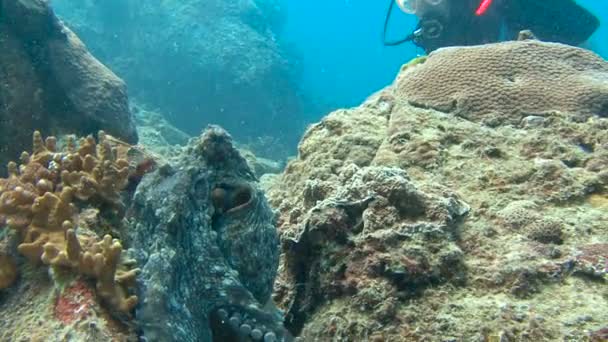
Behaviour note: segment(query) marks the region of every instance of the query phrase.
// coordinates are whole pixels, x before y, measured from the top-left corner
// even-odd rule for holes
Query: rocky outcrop
[[[273,297],[287,313],[287,327],[304,340],[349,340],[396,341],[431,340],[583,340],[591,336],[601,336],[607,320],[605,291],[607,278],[608,202],[608,121],[599,102],[608,89],[605,72],[608,63],[588,52],[567,46],[527,41],[440,50],[404,67],[393,85],[377,93],[357,108],[335,111],[308,129],[300,144],[298,158],[289,163],[283,175],[267,180],[271,205],[278,209],[283,254]],[[538,101],[538,88],[557,92]],[[513,63],[498,63],[490,57],[511,56]],[[550,83],[553,74],[572,83]],[[447,109],[443,102],[456,105]]]
[[[290,147],[295,145],[303,127],[294,77],[295,66],[289,65],[276,40],[274,31],[280,23],[282,14],[274,5],[275,1],[262,1],[260,5],[254,0],[239,1],[203,0],[141,2],[136,0],[104,1],[56,0],[52,5],[96,54],[127,82],[132,97],[145,104],[162,112],[173,125],[191,135],[196,135],[208,124],[217,124],[225,128],[242,144],[266,136],[278,138],[281,144],[290,143]],[[264,157],[276,158],[277,154]]]
[[[102,129],[115,136],[130,142],[137,142],[137,136],[128,105],[125,84],[108,69],[93,57],[79,39],[57,19],[45,0],[2,0],[0,4],[0,96],[0,165],[4,168],[8,160],[17,158],[19,153],[29,147],[31,132],[38,129],[49,135],[71,133],[82,135],[92,134]]]
[[[159,113],[142,109],[136,106],[132,109],[136,116],[137,128],[140,139],[140,145],[146,149],[160,157],[170,159],[176,156],[177,152],[183,148],[188,142],[191,137],[182,131],[172,125]],[[237,147],[240,153],[245,159],[251,169],[257,177],[270,173],[276,174],[281,172],[284,167],[284,163],[257,156],[250,150],[257,146],[242,145]]]

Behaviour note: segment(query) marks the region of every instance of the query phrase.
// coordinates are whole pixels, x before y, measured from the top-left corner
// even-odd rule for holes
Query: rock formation
[[[276,1],[173,0],[167,1],[143,2],[136,0],[116,0],[106,1],[54,0],[53,5],[61,16],[87,44],[98,57],[128,83],[131,97],[163,113],[173,125],[191,135],[196,135],[208,124],[218,124],[231,133],[238,142],[245,143],[263,136],[273,137],[284,145],[295,146],[304,126],[297,92],[296,66],[289,64],[277,41],[274,30],[284,14],[277,11]],[[273,150],[285,157],[284,147],[276,146]],[[276,158],[280,155],[264,155],[269,158]]]
[[[23,152],[20,164],[9,162],[9,177],[0,180],[0,309],[3,316],[0,332],[0,339],[33,339],[46,334],[58,340],[70,335],[93,341],[120,339],[124,336],[134,339],[137,331],[150,340],[210,341],[247,340],[287,341],[291,338],[282,325],[283,315],[268,306],[278,266],[279,246],[274,215],[256,184],[256,178],[245,160],[233,146],[230,136],[219,127],[212,127],[186,147],[178,149],[170,164],[159,158],[157,170],[145,176],[138,173],[140,156],[114,138],[100,131],[98,143],[91,137],[76,142],[71,136],[58,142],[53,136],[44,140],[39,132],[34,133],[32,154]],[[38,270],[40,263],[51,267],[51,280]],[[46,323],[31,330],[22,327],[42,318]],[[41,298],[53,297],[52,311]],[[131,191],[134,180],[139,183],[133,199]],[[38,316],[24,313],[27,309],[41,312]],[[23,270],[22,279],[17,281],[18,270]],[[133,293],[137,275],[137,296]],[[127,211],[124,200],[132,204]]]
[[[3,169],[9,160],[28,147],[32,130],[42,130],[45,135],[73,133],[84,136],[102,129],[113,135],[132,143],[138,139],[128,106],[125,84],[108,69],[94,58],[78,38],[62,23],[55,16],[46,0],[1,0],[0,5],[0,90],[0,164]]]
[[[608,89],[608,63],[588,51],[562,45],[523,41],[473,47],[440,49],[426,58],[404,66],[393,85],[372,96],[358,108],[335,111],[307,131],[300,144],[298,158],[289,163],[283,175],[267,180],[271,205],[278,209],[282,254],[274,297],[286,314],[286,327],[304,340],[368,340],[372,341],[457,340],[584,340],[604,337],[608,320],[606,292],[608,249],[608,119],[605,112]]]

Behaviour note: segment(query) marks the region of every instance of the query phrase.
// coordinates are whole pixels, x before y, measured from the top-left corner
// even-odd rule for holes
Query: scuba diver
[[[519,31],[530,30],[534,36],[543,41],[558,42],[571,45],[578,45],[586,41],[599,26],[599,20],[591,13],[577,4],[574,0],[389,0],[391,1],[384,25],[384,44],[391,46],[410,41],[423,49],[428,53],[442,47],[460,45],[474,45],[516,39]],[[386,42],[387,27],[395,3],[406,13],[416,15],[419,20],[415,30],[405,38],[397,41]]]

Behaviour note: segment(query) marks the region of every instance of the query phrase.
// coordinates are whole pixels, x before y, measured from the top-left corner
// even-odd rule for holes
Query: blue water
[[[398,47],[384,47],[381,42],[383,23],[388,5],[388,1],[350,0],[313,0],[311,1],[285,1],[288,15],[286,28],[280,38],[291,46],[296,46],[302,57],[304,70],[301,86],[304,93],[308,94],[326,108],[335,108],[357,105],[374,92],[391,83],[400,67],[403,63],[424,52],[408,43]],[[599,0],[582,0],[578,3],[593,12],[603,23],[586,45],[604,57],[608,59],[608,2]],[[404,14],[396,8],[391,21],[391,37],[399,38],[409,32],[416,22],[414,16]]]
[[[600,27],[589,41],[587,47],[593,50],[599,54],[605,59],[608,59],[608,2],[599,0],[579,0],[578,3],[594,13],[599,18],[602,23]]]
[[[387,1],[352,0],[332,1],[287,1],[287,23],[281,38],[288,46],[295,46],[303,60],[303,79],[301,85],[304,91],[317,101],[329,107],[353,106],[359,104],[363,99],[390,83],[402,64],[423,51],[409,44],[391,48],[383,47],[382,36],[383,23],[388,5]],[[391,38],[400,38],[410,32],[416,22],[414,16],[407,16],[397,10],[392,17],[390,31]]]
[[[112,61],[111,55],[135,48],[126,40],[112,39],[96,45],[94,39],[123,36],[120,30],[146,30],[129,23],[112,5],[123,4],[125,0],[102,2],[97,6],[106,10],[87,22],[80,14],[81,2],[73,0],[55,0],[54,5],[59,14],[71,19],[79,34],[98,58],[112,67],[117,74],[126,79],[133,97],[145,90],[153,95],[145,99],[151,103],[143,103],[159,110],[177,127],[191,134],[196,134],[208,123],[220,124],[231,131],[238,140],[251,140],[261,136],[282,137],[274,146],[281,146],[293,152],[306,124],[316,122],[330,111],[339,108],[357,106],[373,93],[391,84],[401,66],[424,51],[410,43],[394,47],[385,47],[382,42],[383,25],[390,0],[318,0],[300,1],[278,0],[253,0],[264,12],[271,8],[280,8],[266,16],[288,61],[291,71],[284,81],[286,93],[266,94],[258,88],[260,95],[251,95],[256,90],[249,88],[240,89],[223,97],[200,100],[214,91],[198,81],[201,75],[182,73],[182,78],[172,73],[172,67],[197,63],[198,48],[196,30],[187,29],[188,25],[205,28],[197,22],[182,24],[187,32],[182,36],[170,36],[176,41],[169,41],[166,46],[152,46],[149,54],[159,54],[150,60],[168,60],[158,65],[167,67],[168,72],[156,72],[161,81],[153,82],[145,78],[129,82],[129,68],[121,67],[122,58]],[[584,46],[608,59],[608,2],[599,0],[580,0],[579,4],[593,12],[603,22],[599,29]],[[395,7],[389,28],[389,41],[405,37],[416,26],[416,17],[403,13]],[[292,87],[297,87],[293,101],[288,101],[268,119],[268,99],[288,98]],[[224,115],[223,108],[239,99],[255,97],[255,101],[247,100],[247,111],[237,110]],[[178,56],[189,60],[181,61],[170,53],[162,56],[162,51],[172,51],[177,46],[192,47],[192,61],[184,53]],[[131,0],[132,9],[146,17],[143,0]],[[195,7],[200,5],[198,1],[172,0],[172,4],[190,3]],[[223,81],[217,75],[202,83],[209,85]],[[182,20],[196,20],[197,16],[181,16]],[[210,20],[203,11],[201,19]],[[132,58],[126,54],[123,59]],[[147,3],[147,8],[155,4]]]

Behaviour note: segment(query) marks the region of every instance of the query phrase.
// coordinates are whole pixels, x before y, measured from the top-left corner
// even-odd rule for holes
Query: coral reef
[[[135,126],[128,107],[125,83],[92,56],[81,41],[55,16],[47,1],[41,0],[1,0],[0,5],[0,107],[0,164],[3,169],[10,159],[28,147],[32,130],[44,127],[47,134],[58,134],[74,133],[84,137],[101,129],[131,143],[137,140]]]
[[[95,54],[127,82],[131,97],[165,113],[172,124],[192,136],[196,135],[208,124],[218,124],[233,134],[237,141],[244,142],[262,135],[272,136],[291,149],[296,145],[304,125],[296,81],[298,71],[293,63],[289,64],[273,29],[266,20],[270,16],[277,18],[284,17],[283,6],[274,6],[273,1],[242,0],[237,2],[218,0],[175,0],[143,3],[137,0],[107,1],[53,0],[53,6],[59,14],[85,42]],[[275,146],[275,152],[284,153],[284,149]],[[264,157],[273,158],[286,156],[274,154]],[[257,155],[262,151],[254,150]]]
[[[47,270],[40,267],[30,267],[26,264],[19,268],[22,272],[21,279],[13,287],[0,293],[0,312],[2,316],[0,323],[0,340],[5,341],[90,341],[94,342],[111,341],[136,341],[136,337],[131,326],[109,316],[104,306],[100,305],[94,289],[89,282],[81,278],[77,278],[58,287],[57,279],[50,279]]]
[[[245,147],[242,147],[238,150],[247,162],[249,166],[257,177],[260,177],[266,174],[276,174],[282,172],[284,167],[284,163],[279,162],[265,158],[256,156],[253,152]]]
[[[606,169],[608,122],[604,111],[608,63],[587,51],[562,45],[528,41],[439,50],[426,59],[405,66],[393,85],[375,94],[357,108],[335,111],[308,129],[300,143],[298,157],[289,163],[282,175],[265,179],[270,204],[277,209],[282,255],[273,298],[286,313],[286,327],[304,340],[445,341],[451,340],[512,341],[596,340],[605,334],[608,300],[606,296],[606,263],[608,176]],[[509,75],[514,75],[514,84],[508,85]]]
[[[459,222],[468,211],[468,207],[446,188],[419,189],[402,169],[370,166],[360,168],[352,164],[341,171],[336,189],[322,195],[314,191],[304,190],[304,200],[315,204],[303,218],[303,223],[293,230],[286,231],[283,237],[285,274],[278,280],[276,299],[286,307],[294,328],[301,328],[301,324],[320,307],[337,298],[353,296],[353,308],[342,308],[341,315],[362,315],[381,322],[399,321],[396,305],[400,300],[424,291],[426,287],[450,281],[457,284],[464,281],[463,253],[453,241],[458,234]],[[321,331],[307,332],[305,340],[323,340],[330,337],[337,340],[351,340],[353,332],[360,336],[371,335],[375,332],[362,317],[353,321],[354,329],[350,334],[325,317]]]
[[[160,165],[156,171],[145,176],[138,187],[133,200],[128,233],[131,248],[141,268],[141,274],[138,278],[138,292],[141,302],[136,311],[136,317],[145,339],[157,341],[225,341],[264,337],[269,341],[287,339],[286,331],[282,327],[282,317],[276,312],[263,310],[270,297],[277,270],[279,251],[273,213],[256,184],[256,179],[246,162],[234,147],[231,137],[219,127],[211,126],[198,139],[194,139],[181,156],[169,164]]]
[[[408,101],[413,105],[455,114],[474,121],[482,121],[491,125],[501,121],[517,124],[525,117],[532,115],[549,115],[553,111],[576,113],[581,120],[591,115],[608,116],[608,88],[606,81],[608,74],[608,67],[602,58],[589,51],[565,45],[544,43],[533,40],[527,40],[484,46],[445,48],[435,52],[419,67],[412,68],[400,74],[395,86],[399,98]]]
[[[181,150],[184,145],[186,145],[191,137],[172,125],[159,113],[142,109],[135,105],[133,110],[136,116],[137,127],[140,139],[139,142],[140,147],[153,153],[159,158],[172,159],[178,155],[177,151]],[[278,141],[270,139],[258,139],[260,145],[254,146],[250,144],[238,144],[238,149],[240,153],[245,159],[256,176],[260,177],[265,174],[270,173],[280,173],[284,167],[282,163],[265,158],[256,156],[252,150],[264,150],[263,145],[267,148],[278,145]],[[268,155],[279,155],[282,153],[275,153],[269,152]]]
[[[155,152],[162,155],[171,155],[175,149],[175,145],[186,145],[191,136],[176,128],[167,121],[161,113],[156,112],[143,109],[138,106],[133,106],[132,110],[135,114],[137,129],[140,138],[139,143],[147,148],[151,149]]]
[[[64,151],[58,151],[56,138],[50,136],[44,142],[40,133],[36,131],[33,135],[33,150],[31,155],[23,151],[19,165],[11,161],[8,166],[9,176],[5,179],[0,179],[0,223],[15,231],[18,236],[18,251],[32,263],[43,263],[58,271],[66,269],[95,279],[98,295],[115,310],[127,313],[137,304],[137,297],[128,294],[127,287],[132,285],[137,269],[128,270],[121,259],[122,245],[108,234],[100,241],[95,233],[83,227],[85,221],[79,215],[84,208],[83,203],[98,208],[111,218],[122,217],[125,210],[119,193],[127,184],[129,172],[129,162],[117,158],[103,131],[99,133],[99,143],[91,136],[81,140],[77,147],[73,138],[68,139]]]

